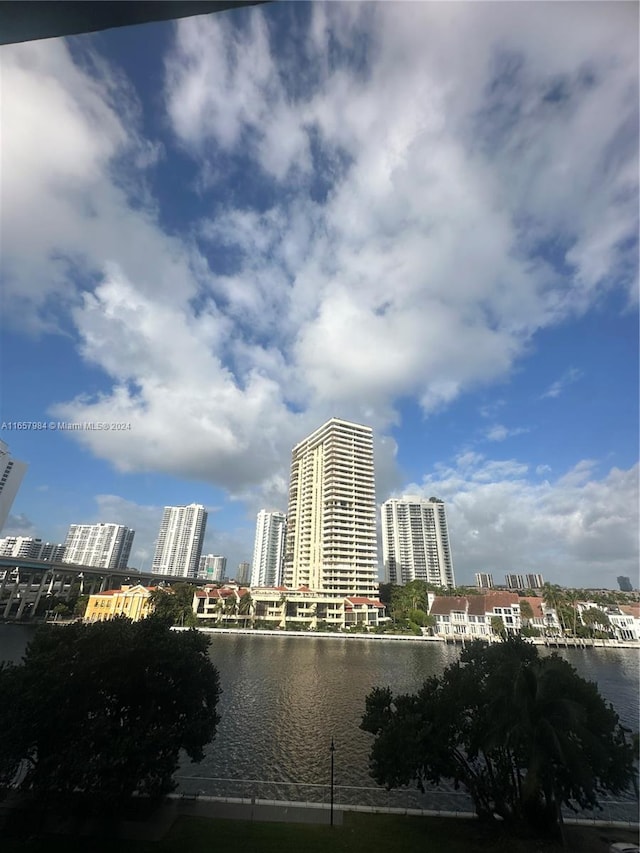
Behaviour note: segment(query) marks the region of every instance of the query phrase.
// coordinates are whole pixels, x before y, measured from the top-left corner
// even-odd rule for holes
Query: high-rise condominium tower
[[[65,543],[64,562],[110,569],[126,569],[135,532],[124,525],[105,523],[91,525],[71,525],[69,529]]]
[[[406,496],[400,499],[390,499],[381,506],[383,554],[386,580],[391,583],[402,585],[418,579],[440,586],[455,587],[455,582],[444,503],[437,498],[423,499],[416,497]]]
[[[238,564],[238,567],[236,577],[238,584],[243,585],[249,584],[251,575],[251,564],[247,561],[243,561]]]
[[[58,562],[63,560],[65,552],[65,548],[64,544],[59,544],[44,542],[40,538],[11,536],[0,539],[0,556],[9,556],[19,558]]]
[[[286,516],[283,512],[261,510],[257,516],[256,532],[251,575],[251,585],[256,587],[279,586],[282,582],[286,521]]]
[[[475,577],[476,587],[480,589],[494,589],[494,584],[493,575],[489,573],[475,573]]]
[[[226,572],[227,560],[225,556],[210,554],[200,556],[199,564],[198,577],[213,582],[219,582],[223,581]]]
[[[192,504],[187,506],[165,507],[151,570],[155,573],[180,577],[196,577],[197,575],[207,521],[207,513],[202,505]]]
[[[27,463],[16,460],[11,457],[6,443],[0,440],[0,530],[2,530],[10,511],[12,505],[27,468]]]
[[[342,596],[366,596],[378,598],[377,578],[376,510],[373,453],[373,435],[370,427],[333,418],[293,448],[285,554],[284,584],[289,587],[307,586],[314,590]]]

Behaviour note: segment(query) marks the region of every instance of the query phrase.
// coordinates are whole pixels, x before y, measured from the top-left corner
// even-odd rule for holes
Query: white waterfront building
[[[332,418],[293,448],[292,456],[283,581],[286,587],[296,588],[303,587],[337,596],[351,596],[378,597],[376,521],[376,511],[372,428],[336,418]]]
[[[153,573],[179,577],[197,577],[207,520],[207,513],[202,505],[191,504],[184,506],[165,506],[152,566]]]
[[[28,466],[26,463],[12,458],[9,452],[8,446],[5,442],[0,440],[0,531],[4,527],[11,508]]]
[[[112,569],[126,569],[135,531],[123,525],[111,523],[98,523],[88,525],[72,524],[69,529],[65,543],[64,562],[73,564]]]
[[[415,580],[422,580],[442,587],[455,587],[455,581],[444,502],[436,498],[425,499],[411,495],[387,500],[381,507],[383,557],[386,581],[400,586]]]
[[[256,531],[250,582],[252,587],[276,587],[282,585],[282,579],[286,525],[286,515],[278,511],[269,511],[262,509],[257,516]]]

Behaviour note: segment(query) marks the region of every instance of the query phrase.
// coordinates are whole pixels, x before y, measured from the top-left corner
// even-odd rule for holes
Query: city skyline
[[[149,569],[164,505],[203,504],[210,515],[204,551],[226,554],[232,567],[251,557],[255,515],[264,506],[286,511],[290,448],[333,415],[373,426],[377,503],[407,493],[444,500],[458,581],[470,583],[477,571],[542,573],[578,586],[615,585],[617,576],[636,576],[638,563],[638,7],[633,4],[270,4],[181,20],[3,47],[3,345],[12,358],[3,371],[0,437],[29,466],[2,534],[62,542],[71,523],[113,521],[136,529],[131,563]]]

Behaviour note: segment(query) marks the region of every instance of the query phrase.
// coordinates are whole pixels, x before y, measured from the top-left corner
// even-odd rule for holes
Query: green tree
[[[415,783],[422,791],[427,783],[438,784],[445,778],[465,787],[473,799],[478,816],[488,821],[498,814],[512,829],[537,834],[557,834],[560,828],[560,805],[594,809],[602,792],[620,793],[634,781],[633,745],[612,707],[603,700],[594,684],[579,677],[574,668],[556,655],[540,659],[536,648],[517,637],[492,646],[476,641],[462,651],[459,662],[448,667],[442,676],[429,678],[417,694],[394,696],[388,688],[377,688],[366,698],[366,710],[360,727],[376,736],[370,756],[371,775],[389,788]]]
[[[521,600],[520,603],[520,610],[521,618],[524,622],[526,624],[533,620],[534,616],[533,610],[531,604],[525,600]]]
[[[12,700],[0,702],[0,729],[3,733],[0,751],[0,782],[6,786],[14,777],[18,765],[25,770],[18,789],[31,793],[39,800],[46,796],[61,805],[81,797],[88,803],[115,810],[135,793],[157,798],[175,789],[173,778],[181,749],[196,763],[202,760],[204,746],[213,739],[219,719],[216,709],[220,693],[218,674],[208,655],[209,638],[197,632],[173,632],[160,618],[134,622],[121,617],[88,625],[79,622],[63,628],[51,626],[40,628],[28,646],[21,665],[0,669],[0,694]]]
[[[246,624],[247,621],[253,621],[253,601],[250,592],[246,591],[240,598],[238,609],[239,616],[242,616]]]
[[[504,639],[507,634],[505,626],[503,619],[500,616],[492,615],[490,621],[491,632],[497,635]]]
[[[87,606],[89,599],[89,594],[80,594],[75,603],[73,610],[75,616],[84,617]]]
[[[591,607],[582,612],[582,622],[588,627],[594,628],[596,626],[601,630],[606,631],[611,628],[611,623],[607,614],[600,609]]]
[[[553,585],[547,582],[543,587],[543,600],[546,605],[555,610],[561,627],[561,634],[565,635],[566,625],[564,619],[565,614],[564,612],[565,598],[564,593],[559,585]]]
[[[153,610],[153,616],[167,622],[171,625],[177,625],[189,627],[194,627],[197,623],[197,618],[193,610],[193,599],[194,591],[192,585],[185,583],[177,583],[168,589],[158,588],[151,593],[151,602]]]

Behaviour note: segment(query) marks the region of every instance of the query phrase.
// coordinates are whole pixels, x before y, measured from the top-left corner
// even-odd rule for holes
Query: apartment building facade
[[[284,555],[286,527],[286,516],[283,512],[262,510],[257,515],[256,531],[250,582],[252,587],[266,587],[281,586],[283,577]]]
[[[207,513],[202,505],[192,504],[184,506],[166,506],[164,511],[151,570],[158,574],[176,577],[197,577],[207,521]]]
[[[65,548],[63,561],[70,564],[83,565],[108,569],[123,569],[127,568],[135,531],[123,525],[110,523],[99,523],[90,525],[72,524],[69,529],[64,547]]]
[[[415,580],[422,580],[439,586],[451,588],[455,586],[455,581],[444,502],[436,498],[424,499],[418,497],[407,496],[388,500],[381,506],[382,540],[385,577],[388,583],[403,585]]]
[[[287,588],[307,587],[314,591],[330,594],[336,597],[359,596],[374,598],[378,597],[377,567],[376,508],[372,428],[333,417],[293,448],[292,456],[283,580]]]

